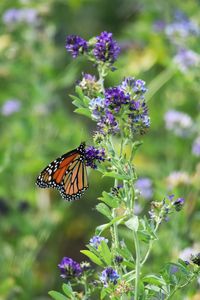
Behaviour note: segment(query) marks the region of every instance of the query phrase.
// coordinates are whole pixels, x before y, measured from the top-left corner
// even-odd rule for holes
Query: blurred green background
[[[183,250],[188,248],[199,249],[200,224],[199,201],[200,172],[199,157],[192,155],[191,149],[193,141],[199,128],[199,70],[195,69],[188,72],[181,72],[174,66],[173,59],[177,49],[169,41],[163,31],[154,27],[159,24],[172,22],[176,10],[182,11],[189,18],[198,23],[200,19],[199,0],[184,1],[112,0],[43,0],[39,1],[27,0],[2,0],[0,4],[1,21],[0,34],[0,134],[1,138],[0,151],[0,299],[33,299],[42,300],[49,299],[47,292],[52,289],[59,289],[62,281],[57,266],[63,256],[69,256],[78,261],[84,258],[79,252],[93,235],[95,227],[106,221],[94,209],[103,190],[112,187],[112,180],[101,177],[97,171],[89,171],[90,188],[81,200],[70,203],[64,201],[56,190],[41,190],[35,186],[35,178],[39,173],[51,160],[76,147],[84,140],[91,144],[95,124],[83,117],[73,113],[74,108],[68,95],[73,94],[75,83],[82,78],[82,72],[95,74],[95,68],[83,58],[74,60],[66,53],[65,46],[66,34],[77,34],[86,39],[97,35],[104,30],[112,32],[122,49],[120,58],[116,64],[117,70],[110,73],[106,81],[107,86],[117,84],[126,76],[133,76],[145,80],[149,89],[148,102],[151,119],[151,127],[149,133],[141,139],[145,142],[140,148],[134,160],[139,177],[149,177],[153,183],[153,200],[160,200],[172,192],[187,199],[184,210],[173,219],[161,226],[160,241],[156,244],[145,271],[158,271],[167,260],[175,261]],[[178,137],[165,129],[164,114],[171,109],[183,111],[190,115],[195,125],[196,131],[185,137]],[[200,299],[198,292],[198,283],[182,291],[173,299]],[[174,171],[186,172],[189,180],[173,180],[173,192],[166,178]],[[199,35],[192,39],[188,39],[188,46],[198,53],[200,49]],[[141,199],[142,214],[147,212],[150,208],[149,202]]]

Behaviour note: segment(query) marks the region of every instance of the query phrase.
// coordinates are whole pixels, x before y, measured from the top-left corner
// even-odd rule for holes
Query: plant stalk
[[[136,274],[135,281],[135,295],[134,300],[138,300],[139,298],[139,288],[140,272],[140,249],[138,236],[136,231],[133,231],[133,235],[135,248],[136,254],[136,266],[135,273],[136,271],[135,276]]]

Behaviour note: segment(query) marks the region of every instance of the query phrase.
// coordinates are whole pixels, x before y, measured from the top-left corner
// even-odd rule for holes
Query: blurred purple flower
[[[186,73],[190,68],[198,66],[200,62],[200,55],[195,52],[191,50],[185,49],[181,48],[183,49],[180,49],[174,58],[174,62],[180,70],[181,71],[184,73]]]
[[[134,209],[134,214],[137,215],[139,215],[142,211],[142,207],[139,203],[135,202],[134,204],[134,208],[133,211]]]
[[[166,24],[163,20],[158,20],[154,22],[153,27],[154,31],[158,32],[162,32],[165,28]]]
[[[165,126],[167,130],[173,131],[175,135],[180,136],[187,136],[191,131],[193,123],[191,117],[185,113],[178,111],[174,110],[171,110],[167,111],[164,117],[165,122]]]
[[[200,155],[200,136],[196,138],[193,143],[192,148],[192,152],[195,156],[199,157]]]
[[[102,241],[106,241],[104,242],[108,243],[108,239],[105,238],[100,236],[95,236],[91,238],[89,242],[90,246],[94,247],[94,248],[98,249],[98,248]]]
[[[86,165],[91,167],[91,168],[95,169],[97,168],[96,161],[100,162],[98,163],[105,161],[105,149],[98,149],[92,146],[90,146],[85,149],[85,157]]]
[[[171,173],[170,173],[168,177],[166,178],[167,184],[169,189],[171,190],[176,187],[180,185],[187,185],[191,183],[191,181],[190,177],[188,173],[183,171],[175,171]]]
[[[102,283],[103,283],[105,287],[107,287],[109,283],[113,283],[115,286],[117,283],[118,278],[119,280],[119,276],[117,272],[117,271],[110,267],[106,268],[101,274],[100,279]]]
[[[186,247],[188,248],[185,248],[182,250],[181,251],[179,254],[179,258],[180,258],[185,261],[189,261],[191,259],[192,255],[197,255],[199,252],[199,248],[197,249],[190,247]]]
[[[65,47],[67,51],[71,54],[73,58],[75,58],[81,54],[84,54],[88,49],[88,45],[86,41],[87,40],[85,40],[79,36],[75,35],[68,35],[66,39],[66,43]]]
[[[112,64],[116,60],[118,56],[120,51],[120,47],[119,46],[115,40],[113,40],[112,33],[109,33],[105,31],[100,34],[100,35],[96,37],[96,43],[93,51],[94,55],[98,61],[107,62]]]
[[[174,21],[171,23],[166,25],[165,30],[166,35],[175,43],[179,43],[179,39],[187,38],[188,36],[193,35],[198,35],[199,33],[199,29],[198,25],[188,18],[184,13],[180,11],[176,11]]]
[[[58,266],[61,272],[61,274],[60,276],[69,280],[80,276],[82,274],[82,270],[79,263],[78,263],[72,259],[68,257],[64,257],[61,262]]]
[[[177,273],[179,270],[178,266],[174,265],[171,265],[170,268],[170,273],[173,274]]]
[[[6,101],[5,101],[1,109],[1,111],[2,115],[7,116],[8,116],[14,113],[19,111],[21,106],[21,102],[19,100],[15,99],[10,99]]]
[[[138,179],[135,183],[135,188],[139,190],[143,198],[147,200],[151,199],[153,195],[152,183],[151,179],[147,178],[143,177],[145,178],[142,178]]]
[[[12,24],[24,22],[28,24],[31,24],[36,22],[38,15],[38,11],[32,8],[16,9],[18,8],[12,8],[7,10],[6,10],[3,16],[3,22],[6,24]]]

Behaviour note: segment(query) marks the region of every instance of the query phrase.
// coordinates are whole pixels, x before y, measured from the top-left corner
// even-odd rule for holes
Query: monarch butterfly
[[[88,187],[88,183],[86,167],[85,162],[85,143],[81,143],[79,147],[61,156],[50,163],[40,174],[37,178],[36,183],[39,187],[44,188],[50,188],[48,187],[57,188],[63,198],[69,201],[78,199],[82,196],[84,192]]]

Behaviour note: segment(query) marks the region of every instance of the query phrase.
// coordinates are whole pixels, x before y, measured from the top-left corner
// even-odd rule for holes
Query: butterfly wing
[[[69,201],[79,199],[88,187],[87,173],[84,161],[85,159],[85,145],[81,144],[78,148],[67,153],[58,158],[49,164],[41,173],[38,177],[36,183],[39,187],[44,188],[48,188],[50,187],[58,189],[60,193],[63,198]]]

